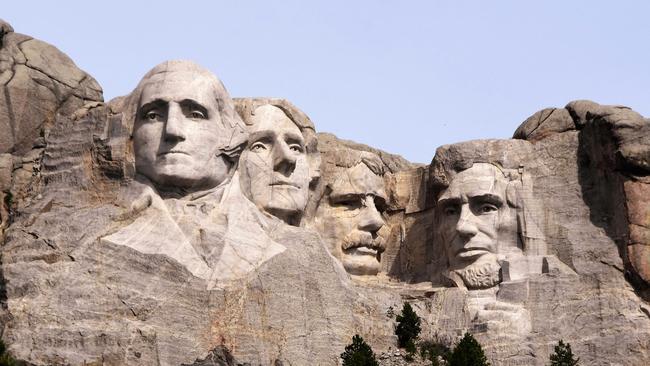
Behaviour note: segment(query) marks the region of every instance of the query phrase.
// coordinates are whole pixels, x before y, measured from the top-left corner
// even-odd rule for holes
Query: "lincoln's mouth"
[[[456,256],[460,258],[468,259],[480,256],[486,254],[490,253],[490,251],[484,248],[478,247],[470,247],[466,248],[462,248],[456,252]]]
[[[300,185],[297,184],[292,182],[284,181],[276,181],[271,183],[270,182],[269,186],[289,187],[300,189]]]

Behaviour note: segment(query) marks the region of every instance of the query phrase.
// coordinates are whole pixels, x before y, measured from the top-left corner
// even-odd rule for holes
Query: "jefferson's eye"
[[[195,110],[190,113],[190,118],[195,119],[206,119],[205,114],[200,111]]]
[[[255,142],[257,143],[252,144],[250,148],[251,151],[259,152],[260,151],[265,150],[267,149],[265,145],[264,144],[260,142]]]

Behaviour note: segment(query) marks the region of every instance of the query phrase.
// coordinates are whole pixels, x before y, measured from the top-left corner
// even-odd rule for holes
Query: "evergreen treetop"
[[[461,339],[452,352],[449,358],[448,366],[488,366],[490,365],[481,346],[471,334],[465,333],[464,337]]]
[[[554,349],[554,353],[550,355],[551,366],[578,366],[579,358],[575,359],[573,354],[569,343],[565,343],[561,339]]]

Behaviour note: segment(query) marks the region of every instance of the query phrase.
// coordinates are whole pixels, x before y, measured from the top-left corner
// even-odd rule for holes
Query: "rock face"
[[[150,71],[131,94],[101,104],[101,88],[55,48],[13,32],[8,24],[0,22],[0,75],[5,75],[0,121],[12,132],[0,142],[0,183],[3,191],[2,222],[2,338],[14,357],[34,365],[100,364],[113,365],[334,365],[354,334],[360,334],[372,346],[383,365],[404,364],[394,333],[394,312],[408,300],[422,319],[421,339],[452,345],[467,331],[475,334],[493,365],[545,365],[559,338],[569,343],[585,365],[641,365],[650,363],[650,308],[647,303],[650,280],[650,121],[627,108],[579,101],[535,113],[518,128],[512,139],[471,141],[441,146],[428,166],[412,164],[398,156],[320,132],[306,114],[287,100],[276,98],[231,98],[222,83],[209,71],[188,61],[166,61]]]

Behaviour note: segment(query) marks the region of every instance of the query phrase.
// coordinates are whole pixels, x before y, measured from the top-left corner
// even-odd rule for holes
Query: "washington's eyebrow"
[[[359,199],[364,195],[358,192],[334,192],[334,191],[330,193],[330,200],[335,203],[345,202],[346,201],[351,200],[355,200]]]
[[[204,114],[206,118],[209,118],[208,114],[208,110],[200,103],[194,100],[190,99],[183,99],[179,104],[184,108],[197,110]]]
[[[140,112],[143,114],[148,112],[154,109],[156,109],[164,107],[167,103],[167,102],[161,99],[155,99],[155,100],[148,102],[144,104],[140,107]]]

